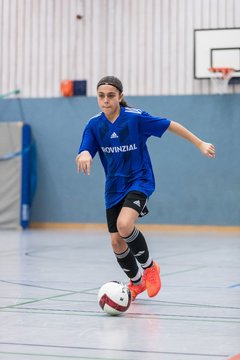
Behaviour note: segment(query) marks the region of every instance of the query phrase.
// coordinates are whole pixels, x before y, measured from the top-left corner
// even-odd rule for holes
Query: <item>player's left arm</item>
[[[192,143],[206,156],[210,158],[215,158],[215,148],[213,144],[205,142],[199,138],[190,131],[180,124],[176,122],[172,121],[171,120],[170,126],[169,124],[168,130],[177,135],[187,140]]]

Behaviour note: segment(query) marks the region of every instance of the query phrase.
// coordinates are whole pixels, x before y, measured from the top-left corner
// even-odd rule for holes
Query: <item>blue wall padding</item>
[[[22,128],[22,176],[21,197],[21,225],[23,228],[27,228],[29,223],[29,209],[30,205],[29,192],[29,177],[30,179],[29,173],[30,169],[29,168],[29,148],[31,140],[31,133],[30,126],[26,124],[24,124]]]
[[[28,228],[30,220],[30,210],[36,188],[37,177],[36,167],[37,163],[36,152],[36,147],[32,140],[31,132],[31,128],[29,124],[24,124],[22,128],[22,173],[21,196],[21,225],[23,229]]]

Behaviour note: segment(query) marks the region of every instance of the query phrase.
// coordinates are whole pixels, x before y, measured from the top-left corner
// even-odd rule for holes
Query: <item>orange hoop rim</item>
[[[222,77],[225,79],[229,77],[229,75],[235,71],[235,69],[234,68],[226,67],[212,67],[208,69],[210,72],[215,73],[222,73]]]

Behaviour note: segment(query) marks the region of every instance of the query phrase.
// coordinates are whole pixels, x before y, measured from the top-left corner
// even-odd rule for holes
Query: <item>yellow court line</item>
[[[169,224],[137,224],[138,228],[144,231],[175,231],[179,232],[181,231],[186,232],[184,231],[195,232],[229,232],[240,233],[240,226],[226,226],[204,225],[183,225],[173,224],[175,225]],[[107,231],[107,227],[106,224],[98,223],[70,223],[48,222],[33,222],[29,225],[31,229],[55,229],[78,230],[102,230]]]

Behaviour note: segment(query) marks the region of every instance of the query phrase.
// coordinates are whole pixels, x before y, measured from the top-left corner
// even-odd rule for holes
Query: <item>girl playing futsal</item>
[[[156,296],[161,287],[160,272],[160,266],[150,255],[144,235],[139,231],[135,225],[137,218],[148,214],[147,203],[148,199],[155,189],[154,175],[146,143],[150,136],[160,137],[168,130],[184,138],[192,143],[205,155],[210,158],[215,158],[215,149],[212,144],[204,142],[184,127],[178,123],[167,119],[153,116],[144,111],[128,107],[123,97],[123,87],[121,81],[113,76],[106,76],[97,83],[97,98],[101,112],[90,119],[84,131],[76,162],[78,171],[89,175],[93,159],[98,151],[106,175],[105,196],[106,213],[108,228],[110,234],[113,251],[120,266],[130,280],[129,287],[133,300],[146,289],[149,297]]]

